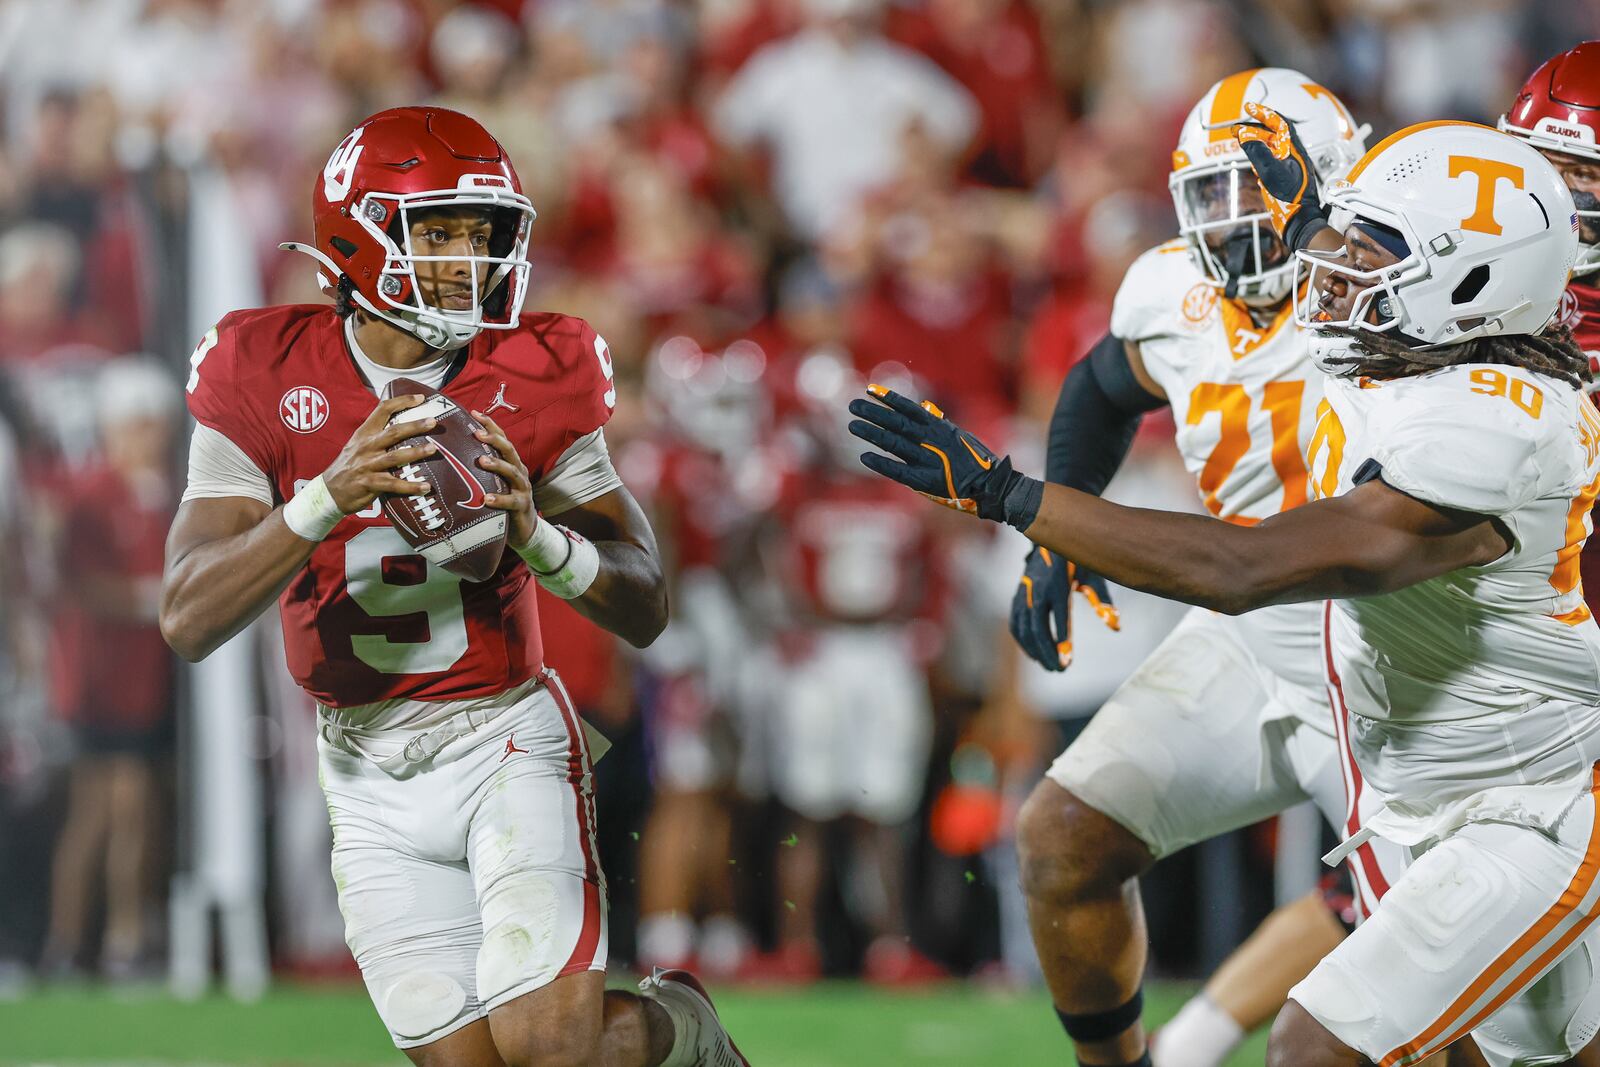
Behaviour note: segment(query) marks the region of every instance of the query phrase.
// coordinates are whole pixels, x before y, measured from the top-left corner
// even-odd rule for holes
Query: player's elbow
[[[1283,585],[1282,576],[1269,558],[1253,553],[1247,548],[1236,552],[1217,552],[1204,560],[1197,560],[1189,576],[1195,584],[1195,595],[1189,598],[1190,603],[1220,614],[1242,614],[1273,603]]]
[[[211,649],[194,631],[177,620],[163,614],[160,625],[163,637],[170,648],[182,659],[190,663],[195,663],[205,658]]]
[[[649,596],[645,598],[634,618],[633,624],[623,636],[634,648],[643,649],[652,645],[665,629],[669,619],[668,596],[664,579],[658,579]]]
[[[1212,596],[1204,606],[1225,615],[1238,616],[1284,600],[1296,584],[1295,569],[1269,553],[1252,552],[1247,549],[1216,561],[1213,569],[1217,578],[1212,584]]]
[[[199,662],[211,653],[220,642],[203,627],[192,610],[186,610],[182,605],[167,597],[162,603],[159,614],[159,628],[166,643],[180,658],[191,663]]]
[[[1220,582],[1205,597],[1195,599],[1198,605],[1225,615],[1236,616],[1250,612],[1273,602],[1272,586],[1266,583],[1243,580],[1235,576],[1221,576]]]
[[[1199,605],[1228,616],[1236,616],[1245,614],[1263,605],[1267,602],[1250,593],[1241,591],[1228,591],[1218,593]]]

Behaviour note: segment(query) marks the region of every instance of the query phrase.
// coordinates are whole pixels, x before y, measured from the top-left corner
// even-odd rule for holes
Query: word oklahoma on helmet
[[[1526,142],[1475,123],[1427,122],[1401,130],[1376,145],[1325,196],[1330,225],[1342,233],[1355,222],[1379,227],[1403,241],[1405,254],[1394,264],[1363,271],[1339,262],[1340,253],[1303,250],[1296,256],[1296,320],[1311,329],[1311,357],[1331,374],[1350,373],[1351,336],[1328,329],[1395,333],[1420,350],[1445,346],[1487,335],[1538,333],[1548,324],[1560,304],[1577,250],[1577,220],[1570,192],[1554,166]],[[1319,287],[1332,273],[1360,289],[1346,318],[1333,321],[1318,303]]]
[[[1293,267],[1272,229],[1270,214],[1259,201],[1255,174],[1233,131],[1234,124],[1249,120],[1243,106],[1251,102],[1267,106],[1292,121],[1322,184],[1341,176],[1365,151],[1366,126],[1356,126],[1347,108],[1333,93],[1299,71],[1283,68],[1258,68],[1237,72],[1214,84],[1187,115],[1174,151],[1169,185],[1181,232],[1200,271],[1229,298],[1274,305],[1288,293]],[[1221,236],[1220,249],[1206,240]]]
[[[1527,140],[1536,148],[1600,162],[1600,71],[1600,41],[1588,41],[1549,59],[1530,76],[1518,93],[1511,108],[1498,121],[1499,130]],[[1592,227],[1600,227],[1600,200],[1588,193],[1574,194],[1579,216]],[[1581,274],[1600,269],[1600,244],[1583,244],[1573,273]]]
[[[323,266],[317,278],[325,292],[343,289],[357,306],[439,349],[456,349],[468,343],[481,329],[514,329],[526,294],[530,267],[527,257],[530,225],[536,214],[503,147],[483,126],[465,114],[436,107],[401,107],[380,112],[365,120],[339,143],[313,185],[314,246],[288,242],[279,247],[309,254]],[[420,255],[411,242],[411,222],[429,210],[463,208],[483,209],[492,223],[486,255]],[[470,308],[446,309],[429,305],[419,290],[414,264],[442,260],[468,262],[472,288]],[[480,284],[480,266],[488,271]]]

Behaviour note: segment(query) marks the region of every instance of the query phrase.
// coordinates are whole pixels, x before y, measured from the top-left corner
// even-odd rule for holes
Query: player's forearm
[[[638,648],[649,647],[665,628],[668,618],[668,600],[666,582],[656,557],[641,546],[626,542],[596,542],[600,560],[599,570],[589,589],[570,602],[584,616]]]
[[[281,507],[246,531],[193,545],[178,553],[169,545],[169,560],[162,588],[159,625],[169,645],[187,661],[198,662],[232,637],[267,609],[308,560],[317,544],[294,533],[284,522]]]
[[[1271,604],[1378,592],[1380,583],[1368,581],[1360,567],[1338,565],[1338,556],[1317,549],[1326,542],[1302,522],[1294,524],[1304,529],[1285,529],[1282,516],[1258,527],[1241,527],[1212,517],[1127,507],[1060,486],[1048,485],[1037,518],[1025,532],[1030,539],[1121,585],[1233,615]],[[1324,515],[1323,533],[1331,532],[1339,519]]]

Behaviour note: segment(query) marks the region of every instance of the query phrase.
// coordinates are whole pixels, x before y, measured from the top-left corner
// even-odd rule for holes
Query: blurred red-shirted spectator
[[[1016,399],[1012,364],[1015,348],[1015,319],[1012,313],[1010,280],[985,236],[979,232],[957,196],[936,194],[902,210],[890,208],[880,215],[874,227],[878,237],[878,261],[851,316],[849,345],[858,370],[869,377],[882,376],[879,367],[887,362],[908,368],[929,395],[956,406],[967,425],[981,424],[1009,413]]]
[[[0,364],[28,364],[51,352],[69,346],[110,350],[116,345],[117,333],[109,319],[85,304],[77,294],[81,257],[80,248],[70,231],[56,224],[37,222],[24,224],[0,235]]]
[[[149,864],[157,843],[158,764],[172,746],[174,661],[156,623],[165,536],[177,503],[171,456],[180,392],[170,373],[138,357],[108,363],[96,386],[102,458],[79,474],[60,501],[65,523],[52,653],[53,695],[57,710],[73,727],[79,756],[71,771],[67,817],[56,849],[46,970],[66,973],[83,963],[99,866],[105,865],[105,920],[99,966],[112,976],[131,972],[150,948],[144,925],[154,882]]]
[[[880,24],[881,0],[804,0],[806,28],[759,50],[735,73],[718,100],[713,114],[715,131],[730,149],[744,154],[763,150],[770,154],[772,194],[795,235],[814,241],[851,214],[865,195],[892,178],[903,163],[904,135],[912,129],[957,156],[969,145],[977,124],[977,110],[969,93],[924,57],[883,37]]]
[[[931,0],[926,5],[894,7],[885,25],[890,38],[925,54],[965,87],[977,103],[981,116],[979,133],[969,153],[965,172],[971,179],[990,185],[1019,188],[1032,184],[1048,165],[1064,112],[1062,95],[1052,81],[1039,16],[1034,7],[1023,0]]]

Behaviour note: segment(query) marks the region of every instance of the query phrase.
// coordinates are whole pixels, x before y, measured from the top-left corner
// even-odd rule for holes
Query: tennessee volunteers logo
[[[1517,189],[1524,188],[1525,171],[1522,167],[1497,160],[1468,156],[1449,156],[1448,161],[1448,177],[1455,178],[1470,174],[1477,178],[1476,197],[1473,213],[1461,222],[1462,229],[1493,235],[1501,235],[1502,228],[1495,216],[1494,205],[1499,180],[1507,180]]]
[[[323,173],[323,191],[325,199],[331,203],[342,203],[348,195],[353,179],[354,170],[365,146],[358,144],[364,129],[357,127],[336,148],[325,166]]]
[[[1327,400],[1320,400],[1317,407],[1315,428],[1307,446],[1307,465],[1310,470],[1311,495],[1315,499],[1327,498],[1336,495],[1347,437],[1342,422]],[[1317,474],[1320,462],[1321,476]]]
[[[297,433],[308,434],[317,430],[326,422],[329,412],[329,405],[324,395],[313,386],[298,386],[287,391],[279,402],[280,415],[286,426]]]
[[[1182,313],[1189,322],[1198,324],[1209,318],[1217,303],[1218,297],[1216,288],[1208,283],[1202,282],[1194,285],[1185,295],[1182,305]]]
[[[441,448],[438,453],[455,469],[467,491],[467,498],[455,502],[455,506],[471,510],[481,509],[485,505],[486,496],[483,486],[473,472],[469,470],[461,460],[448,450]]]
[[[1218,84],[1209,114],[1210,144],[1226,144],[1230,150],[1236,150],[1237,144],[1232,133],[1232,126],[1242,116],[1246,93],[1260,67],[1238,72],[1224,79]]]
[[[1355,127],[1350,115],[1341,102],[1331,91],[1319,84],[1311,82],[1306,82],[1301,85],[1307,94],[1314,98],[1326,99],[1332,106],[1337,115],[1341,139],[1348,140],[1353,138],[1355,134]]]
[[[528,754],[528,750],[522,749],[515,745],[514,733],[507,737],[506,746],[501,759],[499,762],[503,762],[513,754],[519,753]]]

